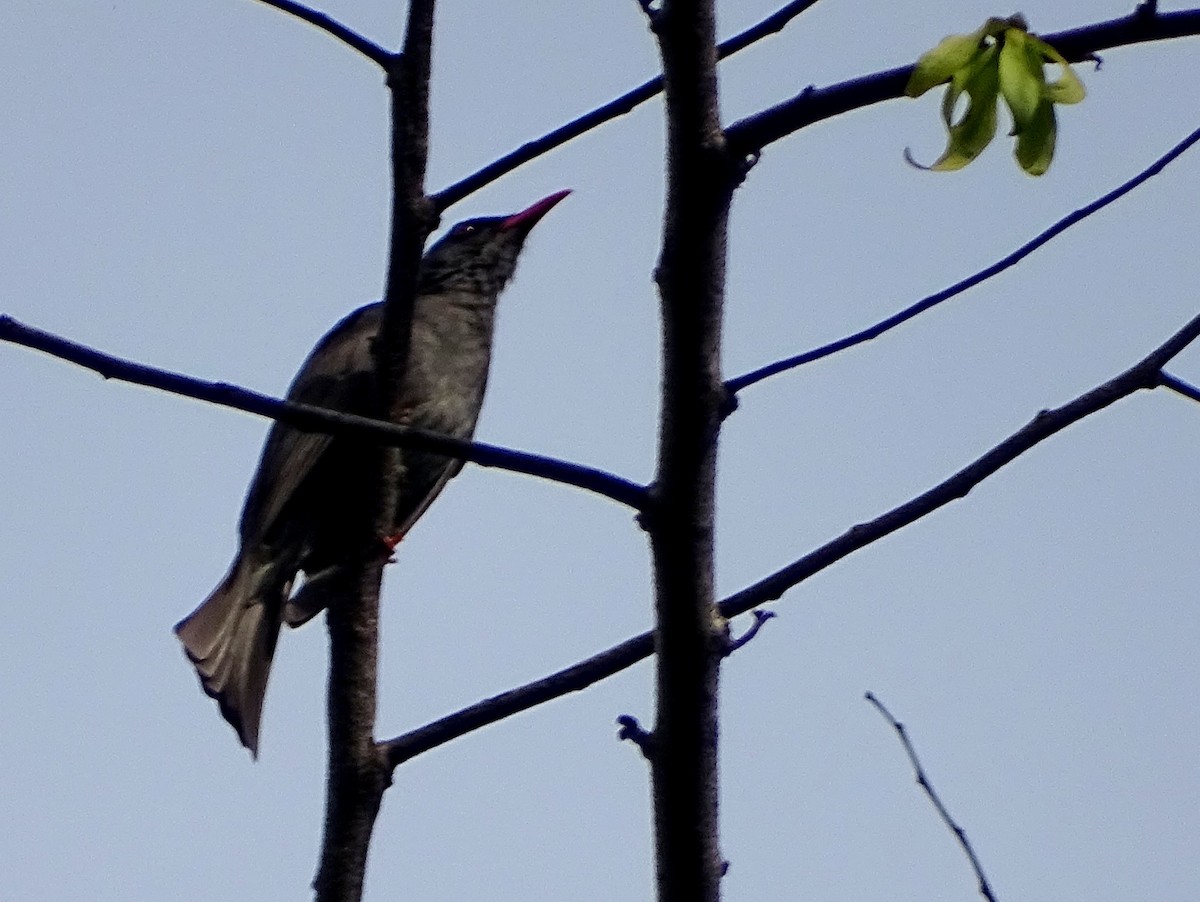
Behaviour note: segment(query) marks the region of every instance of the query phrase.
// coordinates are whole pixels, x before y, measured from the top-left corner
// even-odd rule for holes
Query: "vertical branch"
[[[363,511],[358,546],[365,551],[344,598],[329,606],[330,664],[328,708],[329,752],[325,826],[320,866],[314,885],[318,902],[358,902],[362,896],[369,842],[391,772],[375,739],[380,585],[385,558],[380,539],[393,531],[399,458],[395,450],[381,448],[371,454],[378,476],[369,511]],[[383,324],[376,346],[377,380],[376,417],[395,421],[399,415],[395,407],[406,366],[419,267],[424,244],[437,219],[424,190],[428,137],[428,100],[434,0],[410,0],[403,53],[392,56],[386,69],[392,116],[392,222]]]
[[[658,899],[716,902],[723,865],[718,844],[718,668],[727,632],[714,604],[714,503],[717,443],[724,393],[719,369],[727,218],[734,179],[719,120],[714,14],[712,0],[665,0],[660,9],[647,9],[662,53],[667,124],[667,193],[662,248],[655,276],[661,299],[663,362],[660,435],[654,508],[647,519],[655,570],[657,678],[657,720],[649,746],[655,815]]]

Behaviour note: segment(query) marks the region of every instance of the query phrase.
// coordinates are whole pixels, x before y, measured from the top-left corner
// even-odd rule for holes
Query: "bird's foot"
[[[395,563],[396,559],[394,553],[396,548],[403,539],[404,534],[400,532],[396,532],[388,535],[380,536],[379,540],[381,547],[381,554],[386,556],[386,563]]]

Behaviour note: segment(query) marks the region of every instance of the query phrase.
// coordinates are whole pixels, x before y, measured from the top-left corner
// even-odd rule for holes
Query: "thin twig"
[[[294,16],[327,33],[386,69],[394,55],[383,47],[352,30],[323,13],[291,0],[257,0],[259,2]]]
[[[1200,402],[1200,389],[1195,386],[1164,371],[1160,372],[1160,381],[1162,385],[1193,401]]]
[[[448,186],[432,197],[440,212],[524,164],[617,117],[624,115],[662,92],[662,77],[657,75],[609,102],[588,112],[534,140],[528,142],[470,175]],[[723,59],[736,53],[764,38],[780,31],[794,18],[815,4],[819,0],[793,0],[759,22],[718,45],[718,58]]]
[[[386,446],[415,448],[473,462],[483,466],[537,477],[590,491],[641,512],[648,507],[648,490],[642,485],[596,468],[490,444],[459,439],[378,420],[282,400],[225,383],[211,382],[119,358],[55,335],[22,324],[7,315],[0,315],[0,340],[29,347],[96,372],[103,377],[139,385],[278,420],[305,431],[366,437]]]
[[[863,330],[795,356],[771,363],[728,381],[726,385],[728,391],[735,394],[770,377],[832,355],[876,338],[922,313],[1003,272],[1062,233],[1130,192],[1157,174],[1200,140],[1199,127],[1134,177],[1090,203],[1073,211],[1015,250],[986,268],[936,293],[932,294]]]
[[[724,655],[728,656],[744,646],[755,638],[765,623],[777,616],[777,612],[766,610],[752,610],[753,623],[742,635],[729,641],[724,651]]]
[[[978,880],[980,894],[989,902],[997,902],[980,862],[963,828],[954,820],[934,789],[921,763],[903,724],[895,718],[885,706],[872,692],[868,691],[864,696],[891,725],[897,734],[903,746],[916,775],[916,781],[934,806],[942,820],[955,836],[968,859]]]
[[[1006,439],[971,464],[932,489],[870,521],[855,526],[842,535],[761,580],[723,599],[718,610],[725,618],[732,618],[779,598],[791,588],[855,552],[916,521],[935,510],[959,498],[1021,454],[1084,417],[1097,412],[1133,392],[1161,384],[1179,390],[1175,383],[1181,382],[1160,372],[1162,367],[1200,335],[1200,315],[1129,370],[1059,408],[1039,413],[1031,423]],[[621,672],[654,654],[654,634],[647,631],[551,675],[474,704],[382,744],[392,767],[482,727],[586,687]],[[1195,400],[1200,401],[1200,390],[1193,389]]]

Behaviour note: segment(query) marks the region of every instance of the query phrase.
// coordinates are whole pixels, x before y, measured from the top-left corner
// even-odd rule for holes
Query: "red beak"
[[[529,207],[508,217],[501,225],[501,230],[506,230],[519,227],[528,231],[555,205],[571,193],[570,188],[550,195],[536,202]]]

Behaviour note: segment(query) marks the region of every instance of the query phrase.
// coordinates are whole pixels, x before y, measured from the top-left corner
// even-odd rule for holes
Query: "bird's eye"
[[[459,226],[455,229],[456,235],[463,236],[473,234],[477,229],[476,225],[465,223]]]

